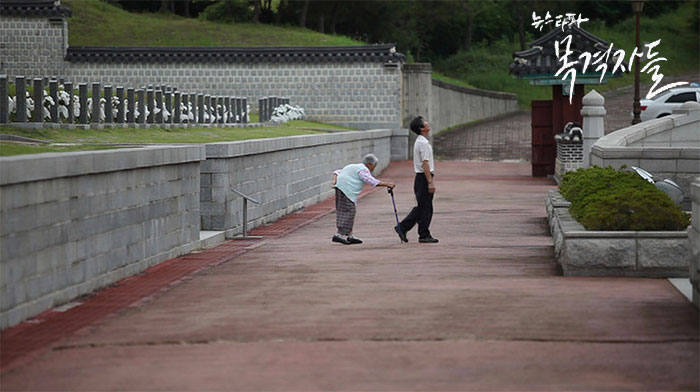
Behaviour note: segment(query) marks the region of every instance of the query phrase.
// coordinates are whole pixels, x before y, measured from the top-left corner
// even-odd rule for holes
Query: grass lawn
[[[30,154],[47,153],[83,151],[87,151],[111,149],[122,148],[119,146],[105,146],[83,145],[59,146],[45,145],[29,144],[8,142],[0,142],[0,156],[10,156]]]
[[[56,143],[77,143],[85,145],[71,146],[31,145],[7,142],[0,143],[0,156],[48,152],[59,152],[93,150],[108,148],[112,148],[116,146],[104,146],[104,144],[149,144],[206,143],[280,137],[322,133],[326,130],[351,130],[340,126],[302,120],[295,120],[281,125],[256,128],[230,128],[202,127],[169,129],[163,128],[119,128],[99,130],[57,129],[24,129],[5,126],[0,127],[0,134],[7,134]]]
[[[230,24],[217,23],[196,19],[187,18],[171,14],[149,13],[130,13],[119,8],[98,0],[63,0],[62,4],[70,8],[73,14],[68,22],[69,32],[69,45],[74,46],[225,46],[241,47],[262,46],[330,46],[363,45],[364,43],[343,36],[323,34],[302,28],[289,26],[281,27],[265,24],[242,23]]]

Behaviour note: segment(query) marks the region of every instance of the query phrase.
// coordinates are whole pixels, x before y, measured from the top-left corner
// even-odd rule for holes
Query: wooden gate
[[[556,153],[556,146],[554,141],[553,118],[552,113],[553,101],[539,101],[533,100],[531,104],[531,115],[532,155],[531,161],[533,177],[544,177],[554,174],[554,170]]]

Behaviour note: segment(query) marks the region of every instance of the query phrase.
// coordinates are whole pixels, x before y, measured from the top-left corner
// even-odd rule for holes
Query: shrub
[[[563,196],[572,203],[570,209],[572,216],[588,230],[623,231],[674,231],[685,230],[690,223],[689,214],[684,213],[665,193],[633,172],[608,168],[593,167],[565,173],[560,189]]]

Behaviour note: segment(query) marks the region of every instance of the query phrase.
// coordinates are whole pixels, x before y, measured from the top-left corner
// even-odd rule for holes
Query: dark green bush
[[[571,215],[588,230],[621,231],[674,231],[685,230],[690,223],[689,215],[685,213],[663,192],[634,172],[609,168],[594,167],[566,173],[559,188],[563,196],[572,203],[570,209]]]

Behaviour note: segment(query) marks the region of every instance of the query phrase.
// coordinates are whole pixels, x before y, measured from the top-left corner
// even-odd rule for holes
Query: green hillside
[[[169,14],[153,13],[130,13],[114,6],[98,0],[63,0],[62,4],[71,9],[73,14],[68,23],[69,29],[69,45],[76,46],[240,46],[244,47],[257,46],[328,46],[361,45],[364,43],[342,36],[322,34],[311,30],[294,27],[282,27],[266,24],[239,23],[235,24],[216,23]]]

